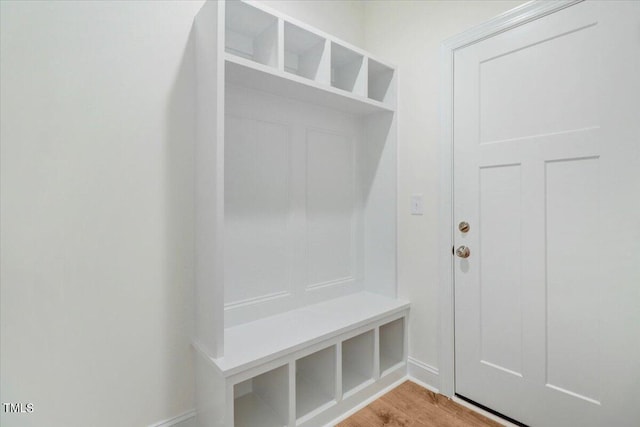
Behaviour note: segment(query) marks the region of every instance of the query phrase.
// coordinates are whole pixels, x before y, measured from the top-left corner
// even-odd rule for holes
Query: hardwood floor
[[[338,427],[455,427],[472,426],[476,427],[495,426],[501,425],[469,409],[454,402],[442,395],[434,393],[410,381],[407,381],[367,406],[339,424]]]

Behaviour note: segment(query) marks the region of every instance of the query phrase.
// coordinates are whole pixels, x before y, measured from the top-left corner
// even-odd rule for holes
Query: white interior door
[[[456,393],[531,426],[640,426],[640,1],[582,2],[456,51],[454,58],[454,216],[456,247],[465,246],[471,251],[468,258],[455,257],[455,317]],[[471,224],[466,234],[456,228],[461,220]]]

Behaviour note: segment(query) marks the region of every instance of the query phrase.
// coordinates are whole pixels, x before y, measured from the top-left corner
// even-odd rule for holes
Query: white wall
[[[444,40],[524,2],[518,1],[372,1],[365,4],[365,48],[399,67],[398,108],[399,148],[399,284],[401,296],[412,301],[410,327],[409,356],[437,370],[438,364],[438,251],[449,248],[438,248],[438,144],[441,130],[439,125],[440,43]],[[411,194],[423,194],[425,199],[425,216],[411,216],[409,212],[409,199]]]
[[[283,13],[295,18],[357,46],[363,47],[365,31],[364,25],[366,1],[358,0],[263,0],[262,3]]]
[[[195,407],[191,352],[193,264],[193,224],[194,52],[188,33],[202,1],[70,2],[19,2],[0,1],[1,78],[0,191],[1,402],[33,402],[36,411],[29,415],[7,415],[0,412],[0,424],[11,426],[143,426],[176,416]],[[359,45],[364,35],[362,5],[357,2],[272,2],[268,5]]]
[[[33,402],[36,411],[30,415],[1,415],[2,426],[144,426],[194,408],[190,342],[193,269],[193,140],[194,134],[193,47],[187,43],[192,21],[201,2],[1,2],[1,272],[2,402]]]

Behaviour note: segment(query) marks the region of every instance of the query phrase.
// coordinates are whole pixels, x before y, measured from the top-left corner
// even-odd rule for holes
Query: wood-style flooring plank
[[[399,409],[389,404],[381,399],[378,399],[367,406],[351,417],[339,424],[340,427],[359,427],[363,426],[372,427],[410,427],[411,420]]]
[[[465,407],[454,402],[442,395],[434,393],[410,381],[406,381],[339,424],[338,427],[472,427],[501,427],[499,424]]]

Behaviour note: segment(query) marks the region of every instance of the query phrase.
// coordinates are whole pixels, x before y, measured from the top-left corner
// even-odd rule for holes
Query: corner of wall
[[[411,380],[428,389],[436,393],[439,393],[440,384],[439,373],[438,369],[409,356],[408,361],[408,375]]]

